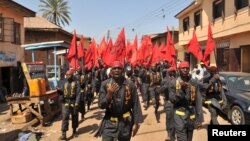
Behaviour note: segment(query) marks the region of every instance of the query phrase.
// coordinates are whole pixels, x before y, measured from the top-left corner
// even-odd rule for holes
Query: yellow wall
[[[249,8],[247,7],[240,9],[237,13],[237,17],[234,13],[234,0],[225,0],[225,17],[224,21],[222,18],[215,19],[214,23],[213,24],[212,13],[212,7],[213,1],[211,0],[203,0],[203,3],[199,6],[195,8],[191,11],[180,17],[179,22],[179,44],[182,45],[186,45],[192,37],[192,35],[194,28],[194,14],[197,10],[202,9],[202,13],[201,17],[202,19],[201,26],[196,27],[196,34],[199,41],[203,41],[207,39],[207,32],[208,22],[212,23],[212,27],[213,35],[214,38],[218,38],[228,36],[235,34],[238,34],[243,32],[250,31],[250,23]],[[183,25],[183,19],[187,17],[188,16],[189,16],[190,26],[189,30],[184,32],[182,27]]]
[[[183,47],[185,53],[186,49],[185,48],[188,43],[192,37],[192,35],[194,28],[194,13],[199,10],[202,9],[201,20],[201,26],[196,27],[196,33],[198,40],[203,48],[204,49],[206,45],[207,36],[208,28],[208,24],[211,23],[213,37],[217,45],[224,42],[229,42],[229,48],[240,48],[241,46],[250,45],[250,11],[249,7],[246,7],[237,11],[235,15],[234,0],[225,0],[225,9],[224,7],[225,13],[225,18],[218,18],[213,20],[212,16],[213,12],[213,4],[214,0],[197,0],[196,4],[194,4],[182,12],[177,15],[179,22],[179,45]],[[189,16],[189,27],[188,31],[183,32],[183,19]],[[241,58],[241,66],[243,67],[245,61],[250,59],[250,54],[245,53]],[[210,59],[211,64],[215,64],[215,57],[213,53]],[[250,0],[249,0],[249,4],[250,4]],[[182,55],[178,55],[178,57]]]

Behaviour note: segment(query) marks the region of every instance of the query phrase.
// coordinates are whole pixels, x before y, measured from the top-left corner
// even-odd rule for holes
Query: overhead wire
[[[158,18],[166,19],[168,15],[169,16],[172,16],[172,13],[176,12],[185,6],[186,6],[190,3],[183,2],[188,0],[177,0],[179,1],[170,0],[170,3],[169,1],[158,8],[157,9],[150,12],[143,16],[132,22],[120,27],[116,27],[111,29],[109,29],[109,31],[112,36],[110,35],[110,37],[115,37],[119,34],[119,29],[120,31],[123,26],[125,29],[126,30],[130,30],[134,32],[150,23],[155,22],[157,21],[154,19],[160,19]]]

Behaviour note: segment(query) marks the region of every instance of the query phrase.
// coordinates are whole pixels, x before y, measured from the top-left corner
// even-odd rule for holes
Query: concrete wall
[[[14,44],[10,42],[0,42],[0,50],[7,53],[14,53],[16,56],[16,61],[9,63],[4,62],[0,62],[0,67],[16,66],[16,62],[19,61],[24,61],[24,49],[20,47],[22,46],[20,45]],[[9,8],[0,7],[0,12],[2,15],[2,17],[11,18],[13,18],[15,22],[20,24],[20,29],[21,29],[20,33],[21,39],[20,37],[21,44],[24,44],[24,26],[23,21],[24,23],[23,17],[24,16],[20,15],[12,10],[13,9]],[[6,34],[10,34],[6,31],[5,32]]]
[[[225,0],[225,19],[221,18],[215,19],[213,22],[212,13],[212,9],[213,0],[203,0],[203,3],[199,6],[193,9],[179,18],[179,45],[186,45],[192,37],[192,35],[194,28],[194,13],[199,10],[202,10],[201,19],[202,17],[201,26],[196,27],[196,33],[198,40],[199,41],[203,41],[207,40],[208,23],[212,23],[212,30],[214,39],[222,37],[229,36],[230,36],[234,34],[239,34],[243,32],[250,31],[250,23],[249,8],[247,7],[244,8],[239,10],[235,16],[234,11],[234,0]],[[183,29],[183,19],[189,16],[189,30],[184,32]]]
[[[214,0],[197,0],[197,3],[191,6],[182,12],[179,16],[179,45],[185,48],[192,37],[192,35],[194,28],[194,13],[199,10],[202,10],[201,19],[201,25],[196,27],[196,34],[199,42],[204,51],[206,44],[209,22],[212,28],[213,37],[216,43],[216,48],[219,48],[224,45],[228,45],[229,50],[229,70],[249,70],[250,73],[250,67],[249,69],[245,66],[247,61],[245,60],[250,60],[250,54],[246,51],[249,49],[244,49],[246,52],[240,53],[241,57],[241,64],[237,64],[233,63],[234,55],[231,49],[245,47],[249,47],[250,43],[250,12],[249,7],[246,7],[235,12],[234,4],[234,0],[225,0],[225,17],[223,18],[221,17],[213,20],[213,4]],[[189,28],[187,31],[183,31],[183,19],[189,16]],[[211,64],[216,64],[216,57],[213,53],[210,59]],[[238,66],[240,68],[234,68]]]

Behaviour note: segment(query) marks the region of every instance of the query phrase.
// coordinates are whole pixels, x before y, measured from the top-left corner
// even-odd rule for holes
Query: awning
[[[32,50],[39,49],[52,48],[57,47],[55,48],[65,49],[66,47],[66,50],[69,46],[69,43],[68,43],[64,41],[54,41],[50,42],[45,42],[30,44],[25,44],[20,46],[22,47],[26,50]]]

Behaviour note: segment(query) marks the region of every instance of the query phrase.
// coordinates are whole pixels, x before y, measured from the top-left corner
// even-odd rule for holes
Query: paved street
[[[137,135],[133,138],[132,137],[132,141],[150,141],[154,140],[157,141],[161,141],[165,140],[166,136],[165,125],[165,114],[163,110],[163,106],[162,105],[159,109],[159,117],[158,117],[160,122],[158,123],[154,114],[154,110],[153,106],[150,106],[150,107],[147,111],[143,110],[143,114],[145,119]],[[71,140],[76,141],[80,140],[93,141],[99,141],[102,139],[93,137],[96,131],[104,113],[105,112],[97,108],[97,99],[96,99],[93,104],[91,110],[91,111],[86,114],[86,120],[80,123],[78,130],[79,134],[78,138],[71,139]],[[51,126],[47,127],[40,128],[37,130],[45,133],[41,140],[44,141],[51,141],[58,140],[59,136],[61,135],[60,128],[61,124],[60,117],[57,118],[57,119]],[[207,133],[206,129],[207,125],[208,124],[210,119],[209,116],[209,112],[204,107],[204,110],[205,120],[203,128],[199,131],[195,130],[194,134],[194,138],[193,141],[203,141],[207,141]],[[222,124],[229,124],[229,122],[219,117],[219,122]],[[72,131],[71,130],[67,132],[67,136],[71,135]]]

